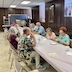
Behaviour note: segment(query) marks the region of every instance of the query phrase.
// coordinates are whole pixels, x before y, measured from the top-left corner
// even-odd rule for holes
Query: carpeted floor
[[[12,63],[8,61],[8,56],[9,56],[8,52],[10,47],[8,42],[5,38],[5,34],[2,32],[0,32],[0,72],[15,72],[15,70],[13,66],[11,70],[10,67],[10,63]],[[47,66],[47,69],[43,71],[39,71],[42,72],[58,72],[56,71],[52,68],[52,67],[47,64],[49,63],[45,63],[45,66]],[[33,67],[35,66],[33,65],[32,65]],[[26,66],[26,68],[27,68],[27,67]],[[24,72],[25,72],[25,71],[24,70]]]

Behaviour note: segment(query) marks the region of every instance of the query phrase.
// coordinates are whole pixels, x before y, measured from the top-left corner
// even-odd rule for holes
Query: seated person
[[[18,31],[16,27],[16,26],[15,22],[14,24],[11,24],[10,30],[11,28],[14,29],[16,35],[17,33],[18,35]]]
[[[21,27],[24,27],[22,28],[26,27],[27,22],[25,20],[21,20]]]
[[[70,42],[70,39],[68,34],[66,34],[67,30],[66,27],[61,27],[59,30],[60,35],[59,36],[56,40],[58,42],[64,45],[69,46]]]
[[[16,23],[13,24],[12,23],[10,28],[14,29],[16,35],[19,36],[20,34],[20,32]]]
[[[40,22],[38,22],[36,23],[37,29],[36,30],[37,34],[39,34],[43,36],[45,36],[45,31],[43,25],[42,27]]]
[[[14,29],[12,28],[11,27],[9,31],[10,33],[9,37],[10,43],[15,47],[13,48],[17,49],[17,47],[19,39],[15,33]]]
[[[18,30],[20,35],[24,34],[23,33],[23,27],[20,27],[20,26],[16,24],[17,28],[17,30]]]
[[[55,34],[52,30],[51,28],[47,28],[46,31],[46,38],[48,39],[55,40],[56,39],[56,35]]]
[[[35,57],[36,67],[36,69],[43,70],[46,68],[40,65],[40,57],[33,49],[34,46],[35,48],[36,44],[36,40],[34,36],[30,31],[29,28],[25,28],[23,32],[25,33],[20,37],[20,40],[18,44],[18,50],[20,58],[28,59],[32,60],[30,59]],[[28,35],[30,35],[30,38],[28,38]],[[32,38],[33,42],[31,40]]]
[[[31,23],[29,26],[32,32],[36,31],[37,27],[37,25],[36,27],[34,23]]]

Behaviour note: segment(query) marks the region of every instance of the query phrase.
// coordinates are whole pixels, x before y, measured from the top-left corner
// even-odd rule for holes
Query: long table
[[[36,40],[37,44],[35,48],[33,49],[43,58],[54,68],[59,72],[72,72],[72,56],[68,56],[66,53],[68,47],[60,44],[59,43],[55,44],[52,44],[50,43],[54,41],[48,40],[44,37],[39,35],[35,35]],[[59,56],[57,57],[50,57],[49,54],[51,53],[55,53]]]

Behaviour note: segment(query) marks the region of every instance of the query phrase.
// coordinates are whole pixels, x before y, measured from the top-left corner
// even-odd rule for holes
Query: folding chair
[[[17,50],[11,45],[13,44],[10,44],[11,50],[11,55],[10,53],[9,58],[10,60],[11,56],[12,53],[12,58],[11,62],[10,69],[12,69],[12,67],[14,59],[18,59],[17,60],[19,59],[17,52]]]
[[[70,39],[70,48],[72,48],[72,39]]]
[[[13,44],[10,44],[12,52],[12,58],[11,62],[10,69],[12,69],[14,59],[15,59],[20,62],[22,62],[20,61],[24,62],[27,66],[28,67],[32,70],[25,60],[26,59],[21,59],[18,54],[17,50],[11,45]]]
[[[10,47],[9,50],[9,54],[8,52],[9,56],[8,61],[10,61],[12,53],[12,48],[13,48],[9,40],[10,39],[7,39],[9,43]]]
[[[22,68],[18,61],[15,59],[14,60],[14,64],[15,72],[22,72]]]
[[[14,60],[14,64],[15,72],[23,72],[23,69],[19,62],[16,60]],[[27,72],[40,72],[37,70],[27,71],[25,70]]]
[[[12,49],[10,47],[9,52],[9,56],[8,61],[10,61],[12,52]]]

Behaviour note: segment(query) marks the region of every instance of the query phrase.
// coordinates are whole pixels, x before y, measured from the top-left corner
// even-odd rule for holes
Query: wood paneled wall
[[[72,35],[72,17],[64,17],[64,0],[54,0],[48,3],[46,3],[46,8],[45,6],[46,11],[45,9],[46,13],[46,27],[51,27],[58,35],[58,31],[61,26],[63,26],[67,27],[68,31],[68,34],[71,35]],[[54,13],[55,11],[54,15],[55,13],[54,18],[54,23],[49,23],[48,19],[49,17],[48,18],[49,9],[49,5],[50,7],[53,3],[55,6],[55,8]]]
[[[27,14],[29,10],[27,9],[16,9],[4,8],[0,8],[0,31],[3,30],[2,26],[3,22],[3,16],[6,15],[4,16],[8,17],[8,14]]]
[[[33,22],[35,22],[39,20],[39,6],[35,6],[37,7],[33,7],[32,10],[32,14]]]
[[[54,30],[57,34],[59,29],[61,26],[64,26],[64,8],[63,4],[64,6],[64,1],[62,0],[56,0],[46,3],[46,8],[45,6],[46,10],[46,27],[51,27],[53,30],[53,32]],[[54,12],[54,23],[49,23],[49,7],[54,4],[55,5]]]
[[[68,33],[72,38],[72,17],[64,17],[64,0],[54,0],[45,4],[45,23],[43,25],[45,28],[50,27],[53,29],[53,32],[54,30],[56,34],[59,34],[59,32],[58,32],[60,27],[63,26],[64,26],[68,29]],[[49,8],[53,3],[55,5],[54,14],[54,23],[49,23]],[[33,7],[32,12],[33,12],[32,16],[33,14],[33,19],[35,20],[39,20],[39,7]]]
[[[40,20],[39,17],[40,19],[39,15],[40,17],[39,12],[40,14],[39,10],[39,6],[36,6],[32,8],[32,18],[34,19],[31,21],[35,23]],[[42,22],[42,25],[45,29],[46,27],[46,26],[45,22]]]

